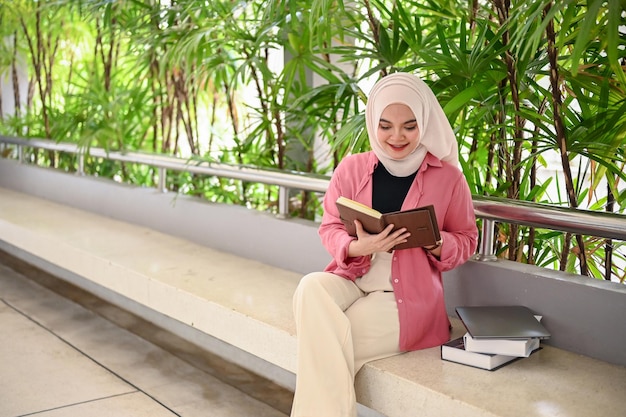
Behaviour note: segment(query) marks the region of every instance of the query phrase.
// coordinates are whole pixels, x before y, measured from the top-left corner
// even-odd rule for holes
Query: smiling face
[[[377,133],[377,139],[380,145],[387,154],[393,159],[399,160],[404,158],[413,152],[419,144],[420,132],[416,121],[415,116],[410,108],[403,104],[391,104],[385,108],[381,115],[378,126]]]

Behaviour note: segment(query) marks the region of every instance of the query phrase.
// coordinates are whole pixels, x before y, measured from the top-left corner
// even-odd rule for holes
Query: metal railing
[[[482,220],[481,241],[476,259],[486,261],[496,260],[494,240],[495,223],[500,222],[605,238],[626,241],[626,215],[566,208],[509,199],[479,196],[472,196],[476,216]],[[329,183],[329,177],[297,172],[291,172],[232,165],[135,152],[109,152],[101,148],[88,148],[88,156],[118,161],[152,166],[158,169],[158,190],[166,192],[166,174],[167,170],[220,177],[279,186],[278,216],[285,219],[288,215],[289,191],[293,189],[324,193]],[[18,161],[23,162],[24,148],[29,147],[78,155],[78,174],[84,175],[84,160],[87,155],[85,149],[73,144],[37,139],[28,139],[0,136],[1,151],[9,144],[17,146]]]

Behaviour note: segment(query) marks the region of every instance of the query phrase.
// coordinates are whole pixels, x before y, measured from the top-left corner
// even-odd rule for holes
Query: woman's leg
[[[399,320],[396,300],[393,292],[376,291],[370,293],[354,302],[345,312],[351,323],[355,369],[355,375],[364,364],[370,361],[395,355],[401,353],[399,349]]]
[[[350,322],[343,312],[364,294],[353,282],[333,274],[320,272],[306,275],[299,284],[294,295],[294,311],[298,340],[297,347],[297,374],[296,389],[291,413],[291,417],[356,417],[356,403],[354,389],[354,357]]]

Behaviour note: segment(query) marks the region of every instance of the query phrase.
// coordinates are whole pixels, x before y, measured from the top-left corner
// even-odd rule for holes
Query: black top
[[[401,210],[401,207],[411,185],[418,171],[406,177],[398,177],[394,176],[387,171],[383,164],[379,162],[373,173],[373,188],[372,207],[382,213],[387,213]]]

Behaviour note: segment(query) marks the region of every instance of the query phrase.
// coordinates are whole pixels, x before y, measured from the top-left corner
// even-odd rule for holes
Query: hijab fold
[[[386,76],[377,82],[371,90],[366,107],[366,124],[371,148],[385,168],[394,176],[403,177],[410,175],[418,170],[428,152],[443,161],[458,165],[458,145],[452,128],[442,108],[434,94],[425,82],[414,75],[407,73],[395,73]],[[419,144],[413,152],[403,159],[393,159],[384,151],[377,138],[377,134],[380,118],[385,108],[392,104],[403,104],[409,107],[415,116],[419,130]]]

